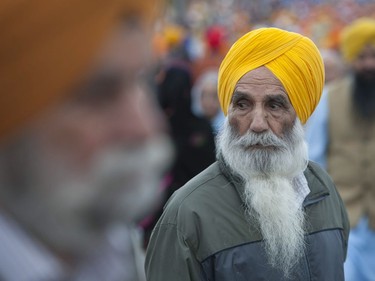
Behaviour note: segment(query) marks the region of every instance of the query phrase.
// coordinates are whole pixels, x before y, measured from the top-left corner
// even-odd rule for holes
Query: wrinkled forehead
[[[245,73],[238,81],[237,84],[238,84],[246,80],[246,81],[250,81],[251,80],[255,83],[261,83],[261,81],[269,81],[276,84],[282,85],[281,81],[266,67],[265,66],[261,66]]]
[[[247,92],[251,93],[253,90],[258,89],[264,91],[264,94],[270,93],[275,94],[288,95],[283,85],[279,79],[265,66],[260,67],[255,69],[248,72],[241,77],[236,84],[234,91],[234,95],[237,92]]]

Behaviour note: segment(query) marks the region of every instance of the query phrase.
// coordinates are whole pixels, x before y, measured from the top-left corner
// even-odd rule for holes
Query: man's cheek
[[[228,117],[229,127],[230,125],[231,130],[233,130],[233,132],[237,135],[242,135],[241,128],[241,122],[236,118],[232,117]]]

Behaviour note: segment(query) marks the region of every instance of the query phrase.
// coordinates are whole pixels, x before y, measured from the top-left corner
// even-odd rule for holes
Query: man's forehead
[[[128,27],[130,26],[121,26],[112,33],[107,43],[98,54],[96,66],[93,68],[108,69],[114,69],[126,72],[137,72],[146,66],[150,52],[148,48],[150,39],[142,29],[138,26]]]
[[[287,96],[287,93],[282,83],[270,70],[263,66],[248,72],[243,76],[239,80],[236,84],[234,93],[243,93],[245,94],[253,91],[254,90],[261,90],[265,94],[270,94],[274,95],[276,94],[283,95]]]
[[[238,80],[237,85],[242,83],[246,83],[252,82],[250,83],[259,84],[264,82],[262,81],[267,81],[267,83],[270,83],[282,86],[282,84],[278,78],[266,67],[265,66],[261,66],[261,67],[249,71],[245,74]]]

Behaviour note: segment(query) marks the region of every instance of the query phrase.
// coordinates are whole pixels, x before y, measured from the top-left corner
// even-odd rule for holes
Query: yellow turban
[[[281,81],[300,120],[304,124],[313,112],[319,101],[321,96],[324,83],[324,67],[322,58],[316,45],[308,38],[296,33],[283,30],[276,28],[260,28],[247,33],[234,43],[222,62],[219,71],[218,94],[222,110],[226,116],[236,84],[244,74],[261,66],[265,66]]]
[[[168,47],[172,48],[177,46],[181,44],[185,36],[183,28],[177,25],[169,25],[165,27],[164,33],[164,37]]]
[[[24,0],[20,1],[6,0],[0,2],[0,16],[1,20],[0,33],[1,42],[0,47],[0,140],[14,134],[28,122],[51,106],[66,98],[73,84],[82,79],[98,49],[102,47],[103,42],[116,25],[125,18],[131,19],[135,17],[145,24],[151,23],[152,18],[156,15],[156,0],[135,1],[131,0],[72,0],[54,1],[36,0],[30,1]]]
[[[368,18],[361,18],[344,28],[341,34],[341,49],[343,57],[346,61],[350,62],[356,58],[362,49],[366,44],[370,44],[375,45],[375,20]]]

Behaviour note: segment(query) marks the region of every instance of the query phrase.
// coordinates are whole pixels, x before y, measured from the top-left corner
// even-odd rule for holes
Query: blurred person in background
[[[161,177],[171,156],[171,146],[165,134],[165,124],[161,113],[140,77],[149,62],[147,49],[152,22],[156,14],[156,1],[35,1],[5,1],[0,4],[2,24],[0,31],[2,42],[0,48],[0,83],[2,90],[0,99],[0,281],[45,281],[78,280],[82,281],[145,280],[143,265],[139,250],[134,224],[154,207],[159,199],[158,190]]]
[[[159,101],[162,109],[168,121],[171,137],[174,143],[175,153],[175,158],[174,163],[171,168],[171,187],[170,194],[215,161],[215,143],[212,128],[208,120],[202,117],[195,116],[192,111],[192,88],[193,82],[190,67],[177,63],[168,64],[163,71],[163,78],[159,82],[157,86],[157,92]]]
[[[347,260],[345,264],[346,280],[351,281],[374,280],[375,274],[375,141],[375,20],[370,18],[360,18],[351,23],[341,33],[341,53],[349,69],[348,75],[328,89],[327,93],[328,99],[328,115],[327,167],[328,171],[334,180],[347,208],[351,226]]]
[[[196,58],[193,62],[193,76],[194,82],[206,72],[210,69],[216,68],[218,69],[225,55],[229,48],[228,39],[228,32],[224,25],[215,24],[213,25],[209,25],[203,33],[202,37],[203,45],[203,51],[202,55]]]
[[[164,199],[164,203],[168,200],[172,193],[210,165],[215,161],[215,143],[213,131],[209,120],[203,117],[194,115],[192,108],[192,90],[193,82],[190,64],[183,62],[179,57],[165,65],[161,71],[157,85],[157,92],[160,105],[168,122],[170,135],[174,146],[175,156],[172,164],[166,175],[163,189]],[[147,247],[149,237],[156,222],[159,218],[162,212],[164,204],[161,204],[159,210],[154,214],[152,219],[147,219],[147,224],[143,224],[145,231],[145,247]]]
[[[220,67],[218,82],[218,94],[222,110],[227,117],[217,142],[217,161],[175,192],[166,205],[163,213],[153,231],[146,254],[145,268],[148,281],[199,281],[267,280],[272,281],[296,280],[344,281],[344,263],[346,254],[349,224],[344,205],[329,175],[317,164],[309,162],[303,127],[319,102],[324,84],[324,66],[319,50],[311,40],[299,34],[275,28],[261,28],[249,32],[236,41],[225,57]]]
[[[165,26],[162,33],[166,45],[165,56],[163,59],[165,63],[169,63],[174,61],[178,59],[182,61],[190,62],[190,58],[188,50],[187,51],[186,41],[188,37],[188,33],[183,25],[175,23],[170,23]]]
[[[197,80],[194,84],[192,91],[192,110],[194,114],[200,117],[203,117],[210,121],[211,125],[213,129],[214,134],[216,136],[224,122],[225,117],[220,107],[220,103],[217,95],[218,77],[218,69],[214,68],[205,71]]]
[[[327,159],[328,131],[328,98],[327,91],[342,79],[346,75],[345,65],[338,51],[334,49],[322,49],[320,51],[323,59],[325,71],[325,82],[322,95],[318,105],[305,125],[305,135],[309,150],[309,159],[316,162],[325,169],[327,169]]]

